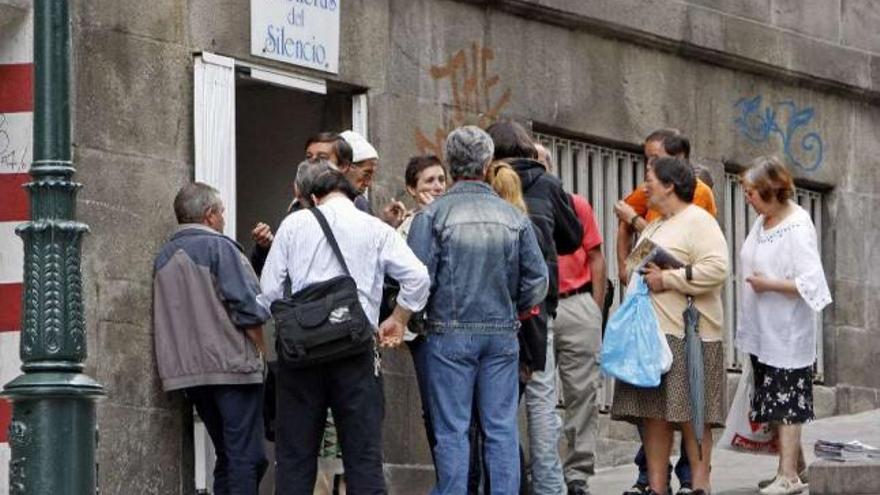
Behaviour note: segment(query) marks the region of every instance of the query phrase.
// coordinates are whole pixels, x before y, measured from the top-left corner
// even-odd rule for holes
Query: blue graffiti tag
[[[749,98],[741,98],[733,106],[741,111],[735,120],[736,127],[742,135],[754,143],[759,144],[769,141],[771,135],[775,133],[781,138],[785,157],[793,164],[807,171],[817,170],[822,164],[824,152],[824,144],[820,135],[816,132],[809,132],[803,135],[800,140],[794,139],[796,133],[811,122],[815,114],[814,108],[810,107],[799,109],[793,100],[783,100],[767,106],[762,109],[762,95]],[[797,156],[812,156],[813,160],[803,163]],[[787,118],[784,128],[777,123],[777,117]],[[799,149],[793,150],[792,145],[799,145]]]

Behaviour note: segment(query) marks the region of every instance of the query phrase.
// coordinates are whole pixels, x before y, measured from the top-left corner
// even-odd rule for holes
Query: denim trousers
[[[286,368],[282,364],[278,369],[276,391],[277,407],[276,430],[276,495],[292,495],[311,494],[315,488],[319,450],[326,422],[328,406],[332,412],[341,448],[347,492],[360,495],[381,495],[386,493],[383,469],[382,442],[382,424],[384,416],[384,395],[382,378],[374,373],[374,355],[372,350],[358,355],[299,369]]]
[[[220,385],[191,387],[184,390],[186,396],[190,399],[203,422],[215,448],[216,456],[214,475],[213,493],[217,495],[257,495],[260,482],[268,466],[263,444],[263,384],[251,385]]]
[[[559,440],[563,422],[556,410],[558,399],[556,387],[556,365],[554,355],[554,336],[552,319],[549,321],[548,329],[546,365],[544,371],[534,371],[525,389],[525,402],[527,415],[529,444],[529,463],[531,474],[532,495],[557,495],[565,492],[565,485],[559,451]]]
[[[429,404],[436,442],[434,450],[438,481],[431,493],[435,495],[460,495],[467,492],[470,451],[469,431],[472,421],[473,400],[477,401],[476,408],[483,434],[483,457],[491,484],[491,494],[510,494],[518,492],[520,483],[517,422],[518,382],[518,356],[519,346],[515,330],[508,333],[485,333],[455,332],[430,334],[425,343],[428,391],[430,396]]]

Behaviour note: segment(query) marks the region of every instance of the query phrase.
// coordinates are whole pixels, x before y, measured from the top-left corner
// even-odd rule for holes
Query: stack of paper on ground
[[[817,457],[829,460],[842,461],[866,461],[870,460],[880,462],[880,449],[869,445],[864,444],[856,440],[846,443],[821,440],[815,441],[814,452]]]

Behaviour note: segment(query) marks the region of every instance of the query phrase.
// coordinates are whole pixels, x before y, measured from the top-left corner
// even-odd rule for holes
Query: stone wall
[[[832,188],[827,201],[826,261],[837,302],[826,314],[826,382],[836,387],[835,411],[843,413],[880,405],[880,376],[864,365],[880,358],[876,296],[880,283],[876,237],[880,231],[880,144],[878,39],[874,30],[880,14],[869,0],[818,2],[766,1],[507,0],[463,2],[448,0],[345,0],[342,15],[340,74],[329,79],[369,89],[370,137],[383,157],[373,202],[403,196],[403,167],[409,155],[435,150],[445,131],[464,123],[486,124],[500,115],[578,135],[637,145],[652,128],[678,126],[691,135],[696,155],[716,160],[715,177],[723,172],[721,163],[743,163],[760,154],[784,151],[785,139],[791,144],[786,157],[799,178]],[[74,1],[75,93],[74,137],[79,180],[85,184],[78,203],[80,218],[93,228],[83,248],[90,352],[88,372],[106,386],[109,396],[99,407],[101,493],[188,493],[192,488],[191,443],[180,400],[167,398],[159,388],[152,351],[150,283],[153,255],[175,226],[170,204],[176,190],[193,175],[192,54],[206,50],[280,69],[326,77],[250,56],[247,0],[135,1]],[[431,480],[415,385],[407,352],[394,350],[386,355],[386,451],[389,477],[396,493],[412,493]],[[767,108],[776,108],[776,132],[762,133],[772,122],[761,121]],[[820,156],[802,140],[812,132],[824,143]]]

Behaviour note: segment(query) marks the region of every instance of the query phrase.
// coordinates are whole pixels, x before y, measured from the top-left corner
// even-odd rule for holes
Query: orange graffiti
[[[444,112],[442,126],[435,129],[432,138],[420,129],[415,130],[415,144],[421,154],[431,153],[442,158],[445,138],[450,131],[460,126],[472,123],[484,128],[494,122],[502,111],[510,102],[511,90],[507,87],[497,99],[492,98],[493,89],[500,81],[499,75],[489,75],[489,64],[494,58],[494,51],[489,48],[481,47],[474,41],[469,50],[461,49],[448,59],[444,65],[435,65],[430,68],[430,76],[434,81],[449,80],[452,95],[451,112]]]

